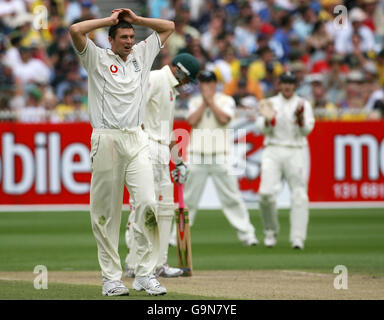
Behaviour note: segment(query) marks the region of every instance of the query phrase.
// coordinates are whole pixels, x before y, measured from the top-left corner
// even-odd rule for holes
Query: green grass
[[[129,296],[115,297],[103,297],[101,294],[101,286],[87,285],[79,285],[55,283],[49,283],[47,290],[42,289],[38,290],[35,289],[30,281],[10,281],[0,280],[0,300],[153,300],[155,297],[150,296],[143,291],[138,292],[134,290],[130,290]],[[192,295],[169,292],[163,296],[157,296],[155,300],[171,300],[175,299],[186,300],[199,300],[212,299],[207,297]]]
[[[237,239],[235,230],[231,227],[220,211],[199,211],[192,232],[193,265],[195,270],[284,269],[331,273],[336,265],[346,265],[350,274],[356,273],[377,276],[384,276],[384,209],[376,209],[345,209],[311,210],[311,214],[305,251],[296,251],[291,248],[288,240],[289,228],[289,215],[287,210],[281,210],[279,216],[281,231],[278,237],[278,245],[272,249],[266,248],[262,245],[255,247],[245,247]],[[0,271],[32,271],[36,265],[45,265],[49,271],[72,270],[99,270],[96,245],[91,229],[89,213],[85,212],[14,212],[0,214]],[[105,299],[100,295],[101,286],[49,283],[49,290],[35,290],[30,281],[10,281],[0,280],[0,300],[24,299],[33,300],[82,300]],[[156,300],[201,300],[207,297],[168,292],[166,296],[156,298]],[[120,239],[120,255],[123,261],[127,252],[124,240],[124,229],[128,213],[124,212],[122,221]],[[261,220],[258,212],[254,209],[251,213],[251,221],[256,227],[258,239],[262,242]],[[119,297],[115,299],[144,300],[153,300],[147,293],[131,291],[130,297]],[[176,265],[176,248],[169,248],[169,264]]]
[[[349,272],[376,275],[384,275],[384,211],[381,207],[370,209],[312,209],[311,213],[305,250],[301,251],[292,250],[288,242],[289,226],[288,210],[281,210],[279,216],[281,232],[278,237],[278,245],[271,250],[261,245],[254,247],[244,247],[237,239],[236,234],[220,211],[199,211],[192,231],[193,262],[195,270],[268,269],[287,269],[332,272],[334,267],[339,264],[347,266]],[[50,270],[99,270],[96,245],[91,229],[89,213],[85,212],[14,212],[10,213],[0,213],[0,271],[32,271],[36,265],[45,265]],[[251,221],[255,225],[258,238],[262,241],[262,232],[260,216],[256,210],[251,210]],[[127,215],[125,211],[122,219],[120,243],[120,254],[123,261],[127,252],[124,240],[124,229]],[[169,248],[169,264],[176,265],[176,248]]]

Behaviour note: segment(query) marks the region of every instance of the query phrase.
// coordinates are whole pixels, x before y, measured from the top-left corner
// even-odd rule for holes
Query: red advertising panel
[[[309,188],[309,197],[311,202],[370,201],[384,201],[384,121],[369,121],[367,122],[318,122],[309,137],[311,164]]]
[[[12,124],[0,123],[0,204],[89,204],[90,168],[89,157],[91,126],[86,123],[62,124],[58,125],[50,124]]]
[[[0,205],[37,204],[88,204],[90,182],[89,161],[90,139],[92,129],[88,123],[55,124],[33,125],[0,123]],[[384,204],[384,121],[373,121],[371,122],[317,122],[313,131],[309,136],[310,156],[309,198],[312,203],[321,202],[379,202]],[[248,194],[257,194],[260,182],[259,169],[263,138],[251,130],[247,130],[246,135],[236,143],[247,143],[246,161],[247,173],[239,177],[239,184],[242,191]],[[185,150],[190,128],[185,121],[175,121],[176,134],[182,142]]]

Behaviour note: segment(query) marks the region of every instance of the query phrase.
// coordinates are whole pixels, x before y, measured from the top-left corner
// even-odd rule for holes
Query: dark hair
[[[119,22],[117,24],[110,27],[108,33],[109,37],[113,38],[114,39],[116,35],[117,31],[117,29],[122,28],[129,29],[133,29],[134,31],[133,25],[123,20],[119,20]]]
[[[212,81],[217,82],[217,78],[214,72],[205,70],[199,73],[198,80],[201,82],[210,82]]]

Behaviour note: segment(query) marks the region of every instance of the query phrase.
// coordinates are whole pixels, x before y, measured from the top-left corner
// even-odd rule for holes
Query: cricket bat
[[[183,276],[192,276],[192,259],[191,242],[189,220],[188,215],[188,211],[184,204],[184,185],[177,183],[178,191],[178,202],[179,206],[176,212],[176,219],[177,241],[177,247],[178,267],[183,270]]]

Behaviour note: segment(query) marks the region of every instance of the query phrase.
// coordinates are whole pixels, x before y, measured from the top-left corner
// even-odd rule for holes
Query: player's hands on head
[[[111,24],[112,25],[116,25],[119,21],[119,16],[122,11],[121,9],[117,9],[113,10],[110,16]]]
[[[138,20],[139,19],[137,15],[130,9],[126,8],[122,8],[118,9],[114,9],[112,12],[112,13],[116,12],[114,11],[119,12],[118,17],[120,19],[132,24],[135,24]]]

